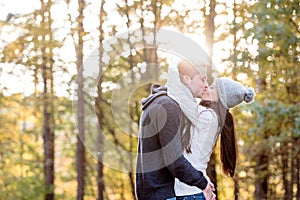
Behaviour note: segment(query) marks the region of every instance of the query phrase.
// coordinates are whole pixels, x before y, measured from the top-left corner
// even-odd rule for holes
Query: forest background
[[[154,80],[162,84],[166,82],[166,74],[170,53],[158,48],[156,38],[160,30],[166,30],[172,36],[181,36],[170,43],[180,44],[189,41],[202,47],[211,58],[212,71],[241,82],[254,88],[257,94],[254,102],[249,105],[242,105],[233,109],[239,148],[238,164],[234,180],[223,175],[220,164],[218,147],[214,152],[211,159],[208,172],[217,189],[218,199],[292,199],[300,200],[300,114],[299,110],[300,76],[300,0],[228,0],[152,0],[111,0],[107,1],[77,0],[44,0],[10,1],[0,0],[0,159],[0,200],[31,199],[122,199],[127,200],[134,199],[134,173],[139,117],[141,113],[140,100],[149,95],[151,83]],[[192,51],[183,45],[183,53]]]

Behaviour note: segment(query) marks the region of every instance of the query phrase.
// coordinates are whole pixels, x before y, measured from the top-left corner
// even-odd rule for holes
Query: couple
[[[208,87],[205,74],[200,66],[195,63],[191,63],[183,61],[170,64],[168,75],[168,80],[166,86],[153,85],[152,90],[152,94],[142,102],[143,107],[143,111],[140,122],[139,139],[136,174],[136,196],[138,200],[193,199],[202,199],[211,200],[215,199],[214,186],[206,175],[207,163],[214,148],[220,132],[221,135],[221,159],[224,172],[233,178],[236,162],[236,148],[233,119],[229,109],[241,103],[242,101],[249,102],[253,100],[254,94],[253,90],[245,87],[241,84],[235,81],[225,78],[216,78],[212,86]],[[200,106],[197,102],[195,98],[201,98]]]

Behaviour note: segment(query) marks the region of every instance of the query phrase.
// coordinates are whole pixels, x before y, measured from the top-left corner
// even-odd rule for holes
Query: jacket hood
[[[151,90],[152,91],[151,95],[150,95],[146,98],[142,100],[142,110],[143,110],[149,105],[150,105],[153,100],[159,96],[166,95],[167,95],[167,87],[165,86],[161,86],[157,84],[153,84]]]

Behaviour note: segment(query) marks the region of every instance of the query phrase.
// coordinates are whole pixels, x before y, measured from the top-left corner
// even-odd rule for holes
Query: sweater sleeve
[[[201,189],[205,189],[208,183],[202,172],[198,171],[187,161],[183,155],[183,150],[181,142],[181,130],[180,126],[181,118],[181,111],[179,107],[176,103],[166,103],[161,106],[166,114],[163,126],[159,132],[159,140],[162,147],[162,153],[165,164],[172,175],[177,178],[181,181],[187,184],[192,186],[196,186]],[[157,123],[162,123],[161,121]]]

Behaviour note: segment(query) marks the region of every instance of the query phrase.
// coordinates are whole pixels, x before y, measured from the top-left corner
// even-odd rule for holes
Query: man
[[[140,121],[139,141],[136,172],[136,195],[138,200],[156,200],[175,199],[174,185],[175,177],[186,184],[200,188],[207,200],[215,199],[214,189],[213,185],[207,181],[202,172],[196,170],[183,156],[183,149],[181,140],[183,130],[185,126],[186,122],[195,123],[193,119],[189,118],[189,110],[192,112],[194,111],[184,104],[184,99],[191,98],[201,98],[208,85],[206,80],[206,76],[201,73],[201,70],[190,63],[183,61],[175,65],[175,67],[170,66],[169,70],[167,86],[152,85],[152,94],[146,99],[142,101],[142,108],[143,112]],[[184,91],[177,91],[176,84],[185,84]],[[183,110],[181,106],[186,106]]]

